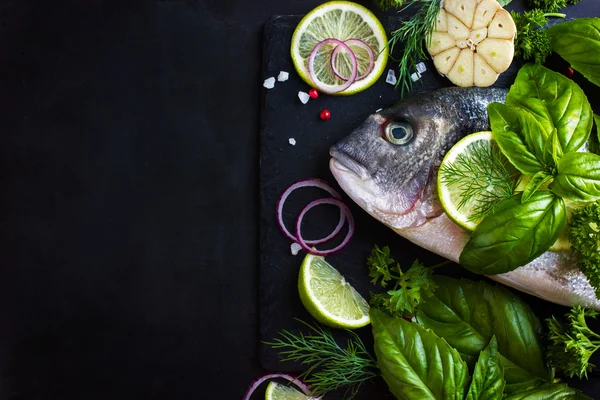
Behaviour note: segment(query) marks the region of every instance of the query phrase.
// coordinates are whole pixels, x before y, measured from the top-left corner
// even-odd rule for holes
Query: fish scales
[[[330,169],[343,190],[364,210],[405,238],[426,249],[456,262],[469,237],[468,233],[455,224],[443,213],[436,194],[437,171],[444,155],[461,138],[471,133],[490,129],[486,106],[492,102],[504,102],[507,89],[465,88],[452,87],[413,95],[388,108],[372,115],[358,128],[331,148]],[[528,264],[505,274],[496,275],[491,278],[525,292],[559,304],[570,306],[580,304],[600,309],[600,304],[586,278],[576,266],[576,256],[571,252],[547,252]],[[405,144],[403,136],[410,136]]]

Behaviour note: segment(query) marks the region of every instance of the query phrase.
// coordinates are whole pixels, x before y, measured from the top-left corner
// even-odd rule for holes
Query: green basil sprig
[[[592,125],[592,110],[588,100],[581,88],[570,79],[561,74],[550,70],[538,64],[527,64],[519,70],[517,77],[506,98],[506,105],[529,112],[539,123],[543,128],[547,136],[552,134],[556,129],[559,144],[556,149],[559,157],[565,153],[576,151],[588,140]]]
[[[546,30],[551,40],[551,48],[564,59],[571,64],[572,68],[578,71],[591,82],[600,87],[600,18],[579,18],[572,21],[561,23],[554,26]]]
[[[434,294],[421,303],[416,317],[419,324],[430,329],[456,349],[469,366],[473,366],[479,353],[489,344],[492,337],[496,337],[506,383],[504,392],[508,394],[529,389],[551,381],[553,377],[544,360],[540,338],[541,324],[527,305],[520,298],[504,288],[465,279],[460,280],[442,276],[434,276],[434,280],[438,286]]]
[[[434,400],[438,399],[463,400],[468,378],[468,371],[466,363],[461,359],[460,354],[445,341],[437,336],[431,331],[401,318],[392,317],[375,308],[371,308],[370,313],[374,339],[374,347],[381,373],[393,394],[399,399],[413,399]]]
[[[521,68],[513,85],[507,95],[506,104],[492,103],[487,108],[494,139],[503,153],[516,169],[529,178],[529,182],[521,193],[500,201],[476,228],[460,255],[461,264],[475,273],[490,274],[505,273],[528,263],[549,249],[563,231],[566,223],[566,209],[563,199],[579,201],[592,201],[600,199],[600,156],[578,151],[590,138],[594,116],[589,102],[580,87],[569,79],[538,64],[528,64]]]
[[[566,209],[563,199],[548,191],[540,191],[532,194],[527,200],[522,200],[521,194],[516,194],[509,198],[500,201],[491,213],[483,219],[472,234],[460,256],[460,264],[471,271],[482,274],[491,275],[503,273],[525,264],[536,258],[546,251],[558,238],[563,230],[566,222]]]

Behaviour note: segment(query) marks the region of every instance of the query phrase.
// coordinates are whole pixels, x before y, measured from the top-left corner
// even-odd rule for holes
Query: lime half
[[[265,394],[265,400],[306,400],[311,398],[305,395],[301,392],[291,387],[284,385],[278,383],[272,380],[267,387]]]
[[[316,320],[330,327],[343,328],[357,328],[365,326],[370,323],[369,306],[367,302],[345,279],[335,268],[325,261],[323,257],[306,254],[301,266],[298,283],[300,298],[304,306]]]
[[[442,207],[448,216],[460,226],[468,230],[474,230],[478,224],[499,201],[512,195],[514,191],[516,173],[493,139],[491,132],[478,132],[465,137],[458,142],[448,151],[443,160],[438,171],[437,190]]]
[[[296,70],[302,79],[311,86],[315,86],[308,71],[308,59],[312,51],[318,43],[326,39],[336,39],[343,42],[349,39],[356,39],[365,43],[374,51],[375,61],[372,71],[364,78],[356,81],[345,90],[335,94],[350,95],[363,91],[375,83],[384,71],[388,57],[387,38],[384,28],[374,14],[366,8],[356,3],[345,1],[332,1],[323,4],[310,11],[300,22],[296,28],[292,37],[290,53]],[[334,74],[330,64],[331,56],[336,46],[328,44],[320,49],[315,62],[315,75],[322,84],[334,86],[343,85],[344,81]],[[355,54],[357,59],[358,77],[369,68],[369,58],[367,53],[360,47],[350,44],[350,47]],[[338,69],[342,69],[342,76],[349,76],[347,55],[341,52],[337,58],[336,65]]]

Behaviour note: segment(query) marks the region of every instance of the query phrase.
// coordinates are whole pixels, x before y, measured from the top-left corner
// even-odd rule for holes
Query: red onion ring
[[[354,46],[359,47],[363,49],[368,53],[369,57],[369,66],[365,72],[361,76],[356,77],[355,81],[359,81],[363,79],[369,75],[373,71],[375,62],[375,55],[373,49],[365,42],[359,39],[348,39],[343,42],[349,46]],[[346,81],[348,78],[341,75],[341,74],[337,69],[335,65],[335,60],[337,56],[340,51],[341,47],[337,46],[332,53],[330,62],[333,73],[339,78]]]
[[[276,209],[278,226],[284,234],[284,235],[295,242],[298,242],[297,237],[292,234],[285,226],[283,220],[283,207],[285,202],[291,193],[298,188],[307,187],[316,187],[325,191],[335,198],[341,199],[341,195],[324,181],[316,178],[308,179],[299,181],[289,186],[280,196],[278,200]],[[308,245],[316,245],[324,243],[328,241],[337,235],[343,227],[345,220],[345,214],[340,210],[340,218],[337,225],[329,235],[321,239],[309,240],[303,241]]]
[[[314,47],[309,56],[307,68],[312,81],[319,90],[324,93],[331,94],[342,92],[352,85],[356,79],[358,68],[355,55],[348,45],[341,41],[333,38],[329,38],[320,42]],[[351,74],[351,75],[345,83],[341,85],[318,84],[322,81],[317,80],[314,69],[314,61],[321,47],[328,44],[335,44],[339,47],[340,46],[350,54],[353,68]]]
[[[249,400],[251,396],[258,387],[264,382],[270,379],[278,378],[285,379],[297,386],[305,395],[310,396],[311,393],[306,384],[299,380],[293,376],[288,374],[276,373],[265,375],[255,380],[250,386],[244,395],[243,400]]]
[[[298,217],[296,224],[296,234],[298,242],[302,248],[313,255],[324,256],[340,250],[347,245],[354,232],[354,220],[350,210],[341,200],[334,198],[322,198],[311,202],[302,210]],[[334,248],[326,250],[320,250],[309,247],[307,243],[303,239],[301,235],[301,227],[302,221],[305,215],[309,210],[318,205],[322,205],[323,204],[329,204],[338,206],[348,221],[348,232],[342,243]]]

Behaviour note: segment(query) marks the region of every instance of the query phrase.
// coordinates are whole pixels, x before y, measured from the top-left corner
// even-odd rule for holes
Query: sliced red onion
[[[314,255],[323,256],[336,252],[340,250],[347,245],[354,232],[354,220],[350,210],[341,200],[334,198],[322,198],[311,202],[302,210],[298,217],[296,224],[296,233],[297,241],[302,247],[306,251]],[[329,204],[338,206],[348,222],[348,231],[345,238],[339,245],[334,248],[326,250],[320,250],[309,247],[308,243],[304,241],[301,235],[301,226],[303,218],[308,211],[314,207],[323,204]]]
[[[316,187],[326,191],[335,198],[341,199],[341,195],[324,181],[316,178],[312,178],[310,179],[302,180],[295,183],[288,187],[281,195],[277,203],[276,211],[278,224],[284,235],[295,242],[298,242],[297,238],[291,233],[288,230],[285,226],[283,220],[283,207],[285,202],[291,193],[298,188],[307,187]],[[338,234],[344,225],[345,219],[344,213],[340,210],[340,218],[337,225],[329,235],[321,239],[309,240],[305,240],[305,243],[309,245],[317,245],[327,242]]]
[[[331,94],[342,92],[352,85],[356,79],[358,70],[356,58],[354,52],[342,41],[333,38],[329,38],[320,42],[314,47],[309,56],[307,68],[312,81],[319,90],[324,93]],[[352,71],[350,76],[343,84],[335,85],[326,84],[317,79],[314,69],[314,61],[321,47],[329,44],[334,44],[346,51],[349,53],[352,61]]]
[[[264,382],[268,380],[278,378],[285,379],[297,386],[305,395],[310,396],[311,393],[306,384],[301,381],[292,375],[279,373],[274,373],[265,375],[255,380],[250,386],[244,395],[243,400],[249,400],[256,389]]]
[[[375,60],[375,54],[372,48],[365,42],[359,39],[349,39],[343,42],[349,46],[355,46],[365,50],[368,54],[369,58],[369,66],[365,72],[361,76],[356,77],[355,81],[359,81],[365,78],[371,73],[374,68]],[[340,71],[337,70],[335,61],[338,55],[343,48],[339,46],[337,46],[332,53],[330,62],[333,73],[339,78],[345,81],[349,79],[349,78],[342,75]]]

